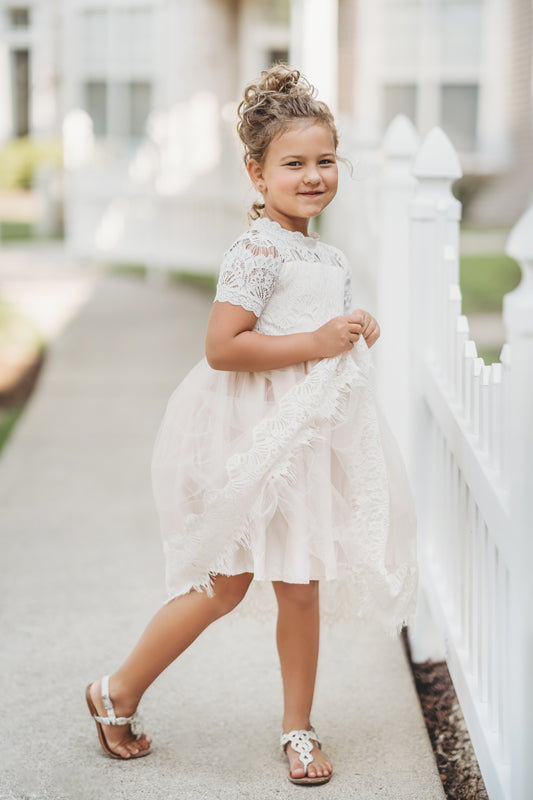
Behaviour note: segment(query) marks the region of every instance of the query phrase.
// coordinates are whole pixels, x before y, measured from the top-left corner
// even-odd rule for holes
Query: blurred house
[[[22,3],[0,0],[0,142],[14,136],[60,134],[63,118],[70,109],[83,108],[91,117],[97,151],[122,161],[133,158],[148,135],[150,141],[177,136],[182,150],[192,146],[197,163],[206,152],[204,167],[189,171],[191,178],[201,173],[206,188],[210,169],[214,180],[221,180],[215,164],[225,152],[224,133],[243,85],[274,61],[287,60],[303,69],[348,125],[354,125],[358,137],[376,143],[395,113],[407,113],[422,135],[435,125],[442,125],[460,152],[465,173],[473,177],[464,186],[465,198],[486,187],[470,204],[472,216],[491,221],[515,218],[528,201],[533,175],[531,79],[531,0],[106,0],[33,0]],[[163,185],[162,168],[175,172],[166,181],[167,190],[181,182],[175,173],[191,166],[189,157],[178,157],[176,140],[151,177]]]

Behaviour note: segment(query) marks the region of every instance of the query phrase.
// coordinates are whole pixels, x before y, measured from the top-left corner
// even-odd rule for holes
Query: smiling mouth
[[[320,195],[324,193],[321,191],[312,191],[310,192],[304,192],[300,193],[301,195],[306,196],[314,197]]]

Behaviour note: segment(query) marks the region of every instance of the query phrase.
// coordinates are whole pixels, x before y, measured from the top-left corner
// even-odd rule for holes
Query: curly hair
[[[325,103],[316,99],[316,90],[300,72],[283,64],[278,64],[262,72],[258,80],[246,86],[242,100],[238,107],[239,121],[237,127],[238,134],[244,145],[244,161],[246,165],[252,159],[262,164],[268,147],[274,138],[287,130],[291,123],[299,119],[312,119],[325,124],[330,128],[336,151],[338,144],[338,134],[332,113]],[[251,219],[256,219],[261,216],[265,204],[255,201],[249,214]]]

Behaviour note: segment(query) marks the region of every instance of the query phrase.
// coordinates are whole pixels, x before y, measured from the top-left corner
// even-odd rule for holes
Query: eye
[[[301,162],[299,161],[290,161],[292,162],[288,162],[287,166],[292,167],[297,167],[301,166]]]
[[[336,163],[333,159],[329,158],[324,158],[326,159],[323,159],[318,163],[323,164],[332,164]]]

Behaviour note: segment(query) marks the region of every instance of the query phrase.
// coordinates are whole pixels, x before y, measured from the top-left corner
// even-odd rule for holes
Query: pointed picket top
[[[511,231],[507,240],[506,247],[506,253],[512,258],[520,262],[529,260],[533,260],[533,204],[520,218]]]
[[[417,178],[444,179],[454,180],[462,176],[462,170],[456,150],[450,140],[441,128],[435,126],[427,135],[423,141],[414,163],[413,172]]]
[[[412,157],[416,152],[420,141],[419,136],[411,120],[405,114],[397,114],[390,123],[385,133],[383,141],[383,149],[387,156],[392,157]]]

